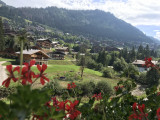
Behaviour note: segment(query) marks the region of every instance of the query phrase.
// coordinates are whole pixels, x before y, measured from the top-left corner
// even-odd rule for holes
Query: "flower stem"
[[[20,49],[21,47],[20,52],[20,71],[19,75],[18,86],[20,83],[20,79],[22,71],[23,58],[23,41],[24,40],[20,39]]]

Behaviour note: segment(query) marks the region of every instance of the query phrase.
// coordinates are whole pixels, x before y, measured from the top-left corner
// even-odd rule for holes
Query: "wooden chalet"
[[[57,43],[60,43],[56,41],[52,41],[52,47],[56,47],[60,44]]]
[[[10,36],[13,37],[16,35],[16,31],[15,31],[12,29],[11,28],[8,22],[9,21],[4,21],[3,25],[4,35]]]
[[[139,71],[139,72],[143,72],[149,69],[144,66],[145,62],[146,61],[140,60],[134,60],[136,61],[132,62],[132,64],[138,67]],[[152,63],[157,64],[159,62],[157,61],[152,61]]]
[[[48,54],[52,59],[57,60],[64,60],[65,58],[65,53],[63,52],[56,51],[54,52],[48,53]]]
[[[37,39],[36,44],[40,47],[48,49],[52,48],[52,41],[48,39]]]
[[[131,64],[133,64],[138,67],[143,67],[143,66],[145,63],[145,61],[143,60],[136,60]],[[157,64],[159,62],[157,61],[150,61],[154,64]]]
[[[23,62],[29,62],[31,60],[35,60],[36,62],[36,64],[40,64],[40,65],[44,64],[48,64],[48,60],[50,57],[42,51],[40,50],[23,50]],[[20,52],[16,52],[16,53],[18,56],[18,62],[20,59]]]
[[[57,47],[59,48],[55,48],[56,52],[64,52],[62,53],[68,54],[69,52],[69,48],[67,47]]]

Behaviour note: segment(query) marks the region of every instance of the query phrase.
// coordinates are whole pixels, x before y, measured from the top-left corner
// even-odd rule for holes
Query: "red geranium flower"
[[[76,111],[76,107],[75,109],[76,105],[78,105],[79,101],[77,100],[75,100],[73,104],[71,101],[67,101],[71,104],[67,104],[66,107],[66,111],[67,111],[66,115],[68,115],[71,120],[74,120],[77,116],[81,114],[81,112],[77,110]]]
[[[120,89],[124,88],[124,86],[114,86],[114,90],[117,91]]]
[[[53,107],[56,107],[56,111],[59,111],[64,110],[65,112],[65,106],[68,101],[69,100],[64,101],[66,102],[62,101],[61,102],[56,99],[56,97],[54,97],[52,98],[53,102]]]
[[[155,65],[151,62],[152,60],[151,56],[150,58],[146,58],[144,59],[145,63],[143,66],[150,67],[154,67]]]
[[[99,94],[95,94],[91,97],[94,97],[97,101],[102,99],[101,92]]]
[[[157,116],[157,119],[160,120],[160,107],[157,111],[157,115],[156,113]]]
[[[137,109],[137,103],[134,103],[132,107],[132,108],[134,112],[134,113],[129,116],[129,120],[140,119],[138,120],[143,120],[145,118],[147,120],[148,120],[147,115],[148,117],[148,113],[145,113],[144,109],[145,111],[145,105],[144,104],[140,105],[138,105],[138,112]]]
[[[32,60],[28,63],[24,63],[25,66],[22,68],[22,74],[21,72],[22,78],[21,76],[22,81],[22,85],[26,85],[27,82],[32,83],[32,78],[35,78],[35,74],[31,69],[31,67],[35,64],[35,60]]]
[[[19,78],[15,78],[14,73],[16,71],[18,71],[19,73],[20,67],[18,66],[13,69],[12,70],[12,65],[7,65],[6,68],[8,71],[9,72],[8,77],[7,79],[3,81],[2,85],[6,84],[5,85],[5,87],[8,88],[11,80],[13,80],[15,83],[18,79]]]
[[[67,90],[68,88],[70,91],[71,88],[75,88],[76,86],[74,82],[72,84],[68,84]]]
[[[37,67],[40,72],[40,74],[39,74],[35,77],[40,78],[40,81],[43,86],[45,84],[45,80],[49,82],[49,80],[45,75],[47,74],[43,72],[47,69],[47,65],[45,64],[42,65],[42,68],[38,63]]]

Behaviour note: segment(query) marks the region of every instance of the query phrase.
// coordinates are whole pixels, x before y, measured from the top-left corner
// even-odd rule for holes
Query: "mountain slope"
[[[90,39],[99,40],[113,40],[127,42],[140,42],[138,43],[145,42],[150,42],[154,41],[152,40],[141,32],[141,31],[127,23],[115,17],[115,16],[108,12],[108,13],[98,10],[70,10],[59,8],[54,7],[42,8],[14,8],[3,6],[4,7],[0,7],[0,16],[3,16],[11,19],[20,17],[26,19],[46,25],[50,26],[51,27],[56,28],[65,32],[72,33],[78,35],[84,35],[85,37],[89,37]]]
[[[0,6],[5,6],[6,4],[2,1],[0,0]]]

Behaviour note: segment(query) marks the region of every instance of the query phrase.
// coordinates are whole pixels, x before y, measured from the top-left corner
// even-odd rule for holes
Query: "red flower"
[[[157,119],[160,120],[160,108],[158,110],[157,108],[157,113],[156,116],[157,114]]]
[[[46,103],[45,106],[48,106],[46,107],[51,108],[50,103],[52,102],[50,101]]]
[[[91,97],[94,97],[97,101],[102,99],[101,92],[99,94],[95,94]]]
[[[151,62],[152,60],[151,56],[150,58],[145,58],[144,61],[145,59],[145,64],[142,66],[150,67],[154,67],[155,65]]]
[[[41,73],[35,76],[38,78],[40,78],[40,81],[43,86],[45,84],[45,80],[49,82],[49,79],[45,77],[47,76],[44,76],[47,74],[43,72],[47,69],[47,65],[45,64],[42,65],[42,68],[38,63],[37,67],[40,72]]]
[[[119,91],[117,90],[124,88],[124,86],[116,86],[114,87],[115,91]]]
[[[25,67],[22,68],[22,74],[21,72],[22,78],[21,76],[22,81],[22,85],[26,85],[27,82],[32,83],[32,78],[35,78],[35,74],[31,69],[31,67],[36,63],[34,62],[36,61],[32,60],[28,63],[24,63]]]
[[[56,109],[56,111],[59,111],[64,110],[65,112],[65,107],[67,102],[69,101],[67,99],[64,103],[64,101],[60,102],[59,101]]]
[[[68,88],[70,91],[71,88],[75,88],[76,86],[74,82],[72,84],[68,84],[67,90]]]
[[[56,107],[56,111],[59,111],[64,110],[65,112],[65,106],[68,101],[67,99],[64,103],[64,101],[61,102],[56,99],[56,97],[54,97],[52,98],[53,102],[53,107]]]
[[[160,92],[158,92],[157,95],[158,97],[160,94]]]
[[[114,87],[115,91],[118,91],[119,87],[120,86],[116,86]]]
[[[13,69],[12,70],[12,65],[7,65],[6,68],[8,71],[9,72],[8,77],[7,79],[3,81],[2,85],[6,84],[5,85],[5,87],[8,88],[11,80],[13,80],[15,83],[18,79],[19,78],[15,78],[14,73],[16,71],[18,71],[19,73],[20,67],[18,66]]]
[[[135,120],[133,119],[143,120],[144,118],[147,119],[148,113],[145,113],[144,108],[145,110],[145,105],[144,104],[140,105],[138,105],[138,112],[137,109],[137,103],[134,103],[132,107],[132,108],[134,112],[134,113],[129,116],[129,120]]]
[[[76,118],[77,116],[81,114],[81,112],[77,110],[76,111],[76,107],[75,109],[76,105],[78,105],[79,101],[77,100],[75,100],[73,104],[71,101],[67,101],[71,104],[69,106],[67,103],[66,107],[66,111],[67,111],[66,115],[68,115],[71,120],[77,119]]]

